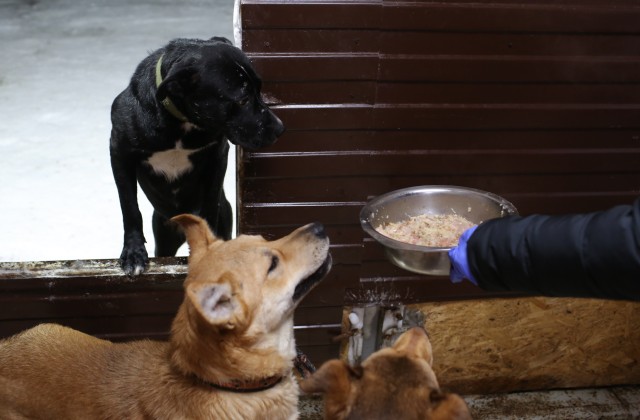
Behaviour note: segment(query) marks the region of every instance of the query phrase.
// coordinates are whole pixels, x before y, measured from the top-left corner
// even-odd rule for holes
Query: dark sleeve
[[[550,296],[593,297],[640,300],[640,198],[632,205],[618,206],[606,211],[584,214],[555,216],[535,215],[523,217],[513,216],[491,220],[481,224],[469,239],[467,249],[470,268],[480,287],[492,291],[519,291]]]

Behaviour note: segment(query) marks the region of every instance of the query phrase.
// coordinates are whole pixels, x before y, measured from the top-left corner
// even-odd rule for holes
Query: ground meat
[[[399,241],[412,244],[434,247],[452,247],[457,245],[459,238],[463,232],[475,224],[458,215],[452,214],[450,215],[424,215],[414,216],[406,220],[399,222],[384,224],[377,228],[378,232],[386,236]]]

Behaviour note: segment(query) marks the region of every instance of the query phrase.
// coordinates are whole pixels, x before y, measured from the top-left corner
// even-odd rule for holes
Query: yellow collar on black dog
[[[174,103],[173,103],[169,97],[165,97],[162,101],[162,103],[166,110],[170,113],[176,118],[184,122],[188,122],[188,120],[184,114],[178,110]],[[156,67],[156,88],[161,84],[163,80],[161,72],[161,67],[163,56],[162,54],[157,62]]]

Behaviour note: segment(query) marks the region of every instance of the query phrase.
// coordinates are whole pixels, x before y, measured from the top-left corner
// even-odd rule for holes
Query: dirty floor
[[[463,396],[469,407],[474,419],[493,420],[565,420],[574,419],[597,420],[613,420],[640,419],[640,387],[635,386],[587,389],[561,390],[538,392],[529,392],[489,395],[471,395]],[[311,397],[302,397],[300,404],[300,420],[322,420],[322,402],[319,398]]]

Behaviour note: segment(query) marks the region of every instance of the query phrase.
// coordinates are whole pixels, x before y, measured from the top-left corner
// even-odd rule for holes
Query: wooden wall
[[[330,338],[339,323],[342,304],[383,301],[447,301],[490,296],[468,284],[453,286],[445,279],[413,275],[391,266],[384,258],[379,247],[363,234],[357,217],[363,204],[372,197],[402,187],[426,184],[447,184],[473,187],[497,193],[514,203],[522,214],[584,212],[633,201],[640,189],[640,8],[635,0],[485,0],[446,2],[377,0],[290,1],[286,0],[242,0],[240,7],[242,46],[264,78],[264,94],[288,128],[284,136],[271,148],[238,154],[239,231],[277,237],[308,221],[322,221],[328,228],[336,263],[329,279],[304,301],[296,322],[306,349],[322,359],[338,352]]]
[[[92,260],[0,263],[0,337],[6,337],[41,323],[52,322],[68,326],[98,337],[114,341],[126,341],[144,338],[163,340],[168,338],[171,323],[183,298],[183,282],[187,272],[186,258],[153,258],[147,272],[133,279],[124,275],[117,260]]]

